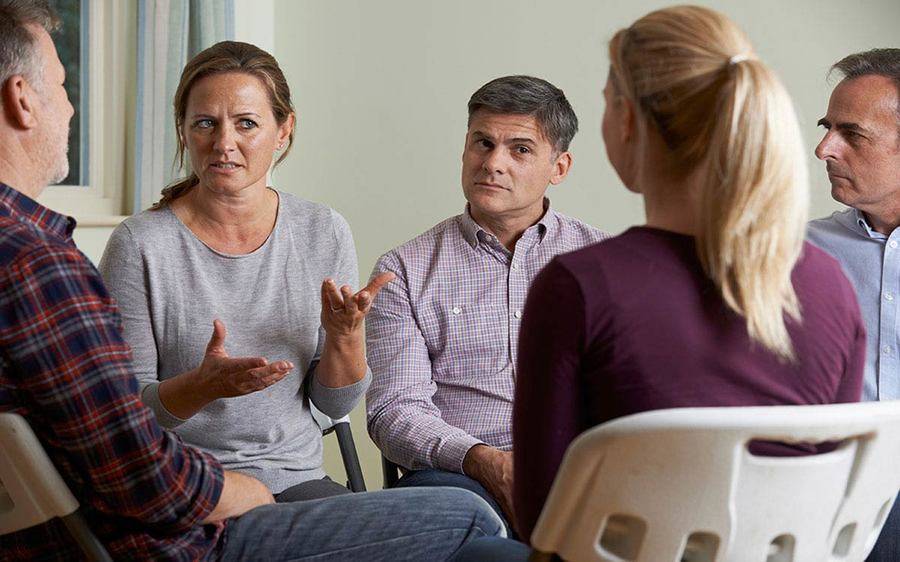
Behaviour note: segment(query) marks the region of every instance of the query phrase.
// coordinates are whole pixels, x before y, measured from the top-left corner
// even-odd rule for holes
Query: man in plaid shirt
[[[46,185],[60,181],[68,174],[67,146],[68,124],[74,112],[63,86],[65,74],[49,34],[59,23],[43,0],[0,0],[0,412],[15,412],[26,418],[82,507],[86,519],[114,558],[128,560],[225,560],[376,559],[444,559],[472,538],[502,533],[500,522],[484,502],[473,495],[434,489],[413,495],[387,492],[349,495],[322,500],[275,505],[270,490],[253,478],[224,470],[212,456],[182,444],[173,434],[161,430],[151,412],[140,402],[136,380],[131,374],[130,349],[122,338],[118,313],[96,270],[71,241],[75,220],[51,211],[34,200]],[[77,559],[79,551],[59,520],[13,533],[0,539],[0,560]],[[201,367],[217,373],[236,369],[264,373],[268,366],[263,358],[230,358],[208,353]]]

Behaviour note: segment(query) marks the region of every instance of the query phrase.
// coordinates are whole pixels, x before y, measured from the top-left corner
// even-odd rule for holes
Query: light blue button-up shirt
[[[836,258],[842,265],[846,274],[854,285],[867,331],[867,344],[863,400],[900,400],[900,346],[897,309],[900,304],[900,228],[895,229],[888,237],[876,231],[868,224],[863,213],[853,208],[836,213],[829,217],[811,221],[808,230],[809,240]]]

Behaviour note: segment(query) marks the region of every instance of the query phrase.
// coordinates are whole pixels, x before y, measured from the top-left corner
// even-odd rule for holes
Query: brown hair
[[[290,95],[290,90],[284,75],[277,62],[270,54],[252,44],[233,41],[223,41],[205,49],[188,62],[182,73],[173,101],[176,132],[183,126],[190,91],[197,81],[208,76],[232,72],[249,74],[260,79],[265,85],[276,122],[280,125],[284,123],[294,111]],[[159,210],[186,193],[189,189],[198,184],[200,179],[192,171],[190,175],[177,181],[163,189],[161,199],[150,208],[153,210]],[[178,148],[176,158],[180,168],[184,168],[185,146],[180,133],[177,137]],[[291,130],[287,147],[276,160],[276,166],[287,156],[293,143],[295,133]]]
[[[694,6],[677,6],[651,12],[614,36],[610,43],[611,79],[616,91],[634,102],[641,128],[654,127],[667,145],[678,174],[699,174],[703,180],[699,198],[698,256],[707,275],[713,280],[727,306],[746,319],[749,336],[784,360],[794,359],[794,350],[785,324],[786,316],[800,322],[800,309],[790,276],[802,249],[808,204],[808,180],[804,150],[798,123],[789,95],[773,72],[756,57],[748,38],[725,16],[712,10]]]

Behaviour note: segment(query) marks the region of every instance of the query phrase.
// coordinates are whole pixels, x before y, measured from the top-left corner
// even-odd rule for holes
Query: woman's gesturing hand
[[[321,291],[322,295],[321,323],[329,336],[336,337],[355,335],[361,327],[366,314],[368,313],[377,294],[384,286],[395,278],[394,273],[386,272],[377,276],[365,287],[354,295],[351,288],[348,284],[338,288],[334,280],[328,279],[323,280]]]
[[[224,324],[219,320],[214,320],[214,329],[202,362],[196,373],[195,382],[199,391],[207,396],[212,400],[220,398],[239,396],[265,389],[284,378],[295,366],[289,361],[277,361],[271,364],[263,357],[249,357],[235,358],[229,357],[224,347],[226,332]]]

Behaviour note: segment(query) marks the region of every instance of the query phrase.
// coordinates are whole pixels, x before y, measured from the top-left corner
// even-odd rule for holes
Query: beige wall
[[[362,277],[366,277],[378,255],[462,209],[459,170],[468,96],[485,81],[504,74],[525,73],[544,77],[565,90],[582,123],[574,143],[575,165],[567,181],[550,191],[554,207],[615,233],[642,220],[641,200],[623,189],[605,158],[599,128],[602,111],[602,89],[607,67],[605,45],[613,32],[648,11],[671,2],[644,0],[477,0],[434,1],[430,0],[332,0],[274,0],[274,50],[290,81],[300,120],[293,153],[273,177],[275,187],[334,207],[348,219],[355,233]],[[879,46],[896,46],[900,4],[897,0],[863,0],[855,2],[827,0],[724,0],[702,3],[725,11],[747,31],[761,56],[779,72],[796,101],[809,150],[813,182],[812,216],[820,216],[834,209],[821,167],[811,155],[819,134],[814,124],[824,111],[830,89],[824,78],[830,64],[847,53]],[[357,440],[370,490],[381,486],[379,455],[366,435],[362,407],[353,413]],[[75,236],[90,257],[99,258],[109,229],[80,229]],[[330,437],[326,465],[334,477],[341,477],[340,459]]]

